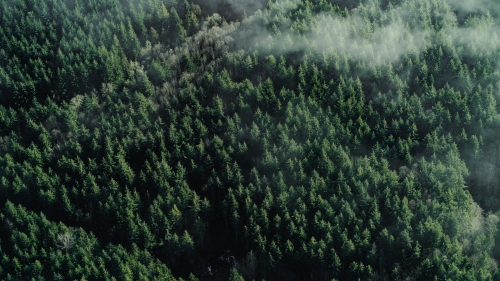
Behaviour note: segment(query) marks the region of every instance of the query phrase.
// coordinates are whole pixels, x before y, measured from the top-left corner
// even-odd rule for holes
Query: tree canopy
[[[500,208],[500,139],[498,134],[500,91],[500,15],[493,0],[478,1],[475,5],[453,0],[344,1],[340,0],[205,1],[191,0],[0,0],[0,223],[0,280],[499,280],[500,239],[497,228]]]

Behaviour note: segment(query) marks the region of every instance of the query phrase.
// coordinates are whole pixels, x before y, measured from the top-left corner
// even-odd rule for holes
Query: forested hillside
[[[2,0],[0,6],[0,280],[451,280],[500,280],[500,236],[498,232],[500,201],[500,6],[496,0],[269,0]]]

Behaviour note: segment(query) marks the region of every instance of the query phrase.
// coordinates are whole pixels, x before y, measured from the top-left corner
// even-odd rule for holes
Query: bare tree
[[[10,232],[14,229],[14,224],[11,220],[7,219],[6,218],[4,228]]]
[[[63,233],[58,233],[57,238],[58,248],[64,250],[65,252],[66,253],[74,247],[76,243],[76,236],[74,233],[72,228],[69,228],[69,230]]]

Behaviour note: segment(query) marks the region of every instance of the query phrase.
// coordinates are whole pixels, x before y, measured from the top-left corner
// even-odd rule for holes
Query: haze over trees
[[[496,1],[414,0],[385,1],[295,0],[252,1],[234,0],[3,0],[0,5],[0,280],[500,280],[499,261],[500,162],[499,113],[500,89],[500,10]]]

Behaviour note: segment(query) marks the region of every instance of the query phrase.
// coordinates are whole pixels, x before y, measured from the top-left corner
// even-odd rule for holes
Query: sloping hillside
[[[500,252],[497,224],[500,207],[500,119],[498,102],[500,98],[500,8],[495,1],[421,0],[381,0],[351,1],[329,0],[215,1],[143,0],[0,0],[0,223],[0,280],[449,280],[500,280],[497,262]]]

